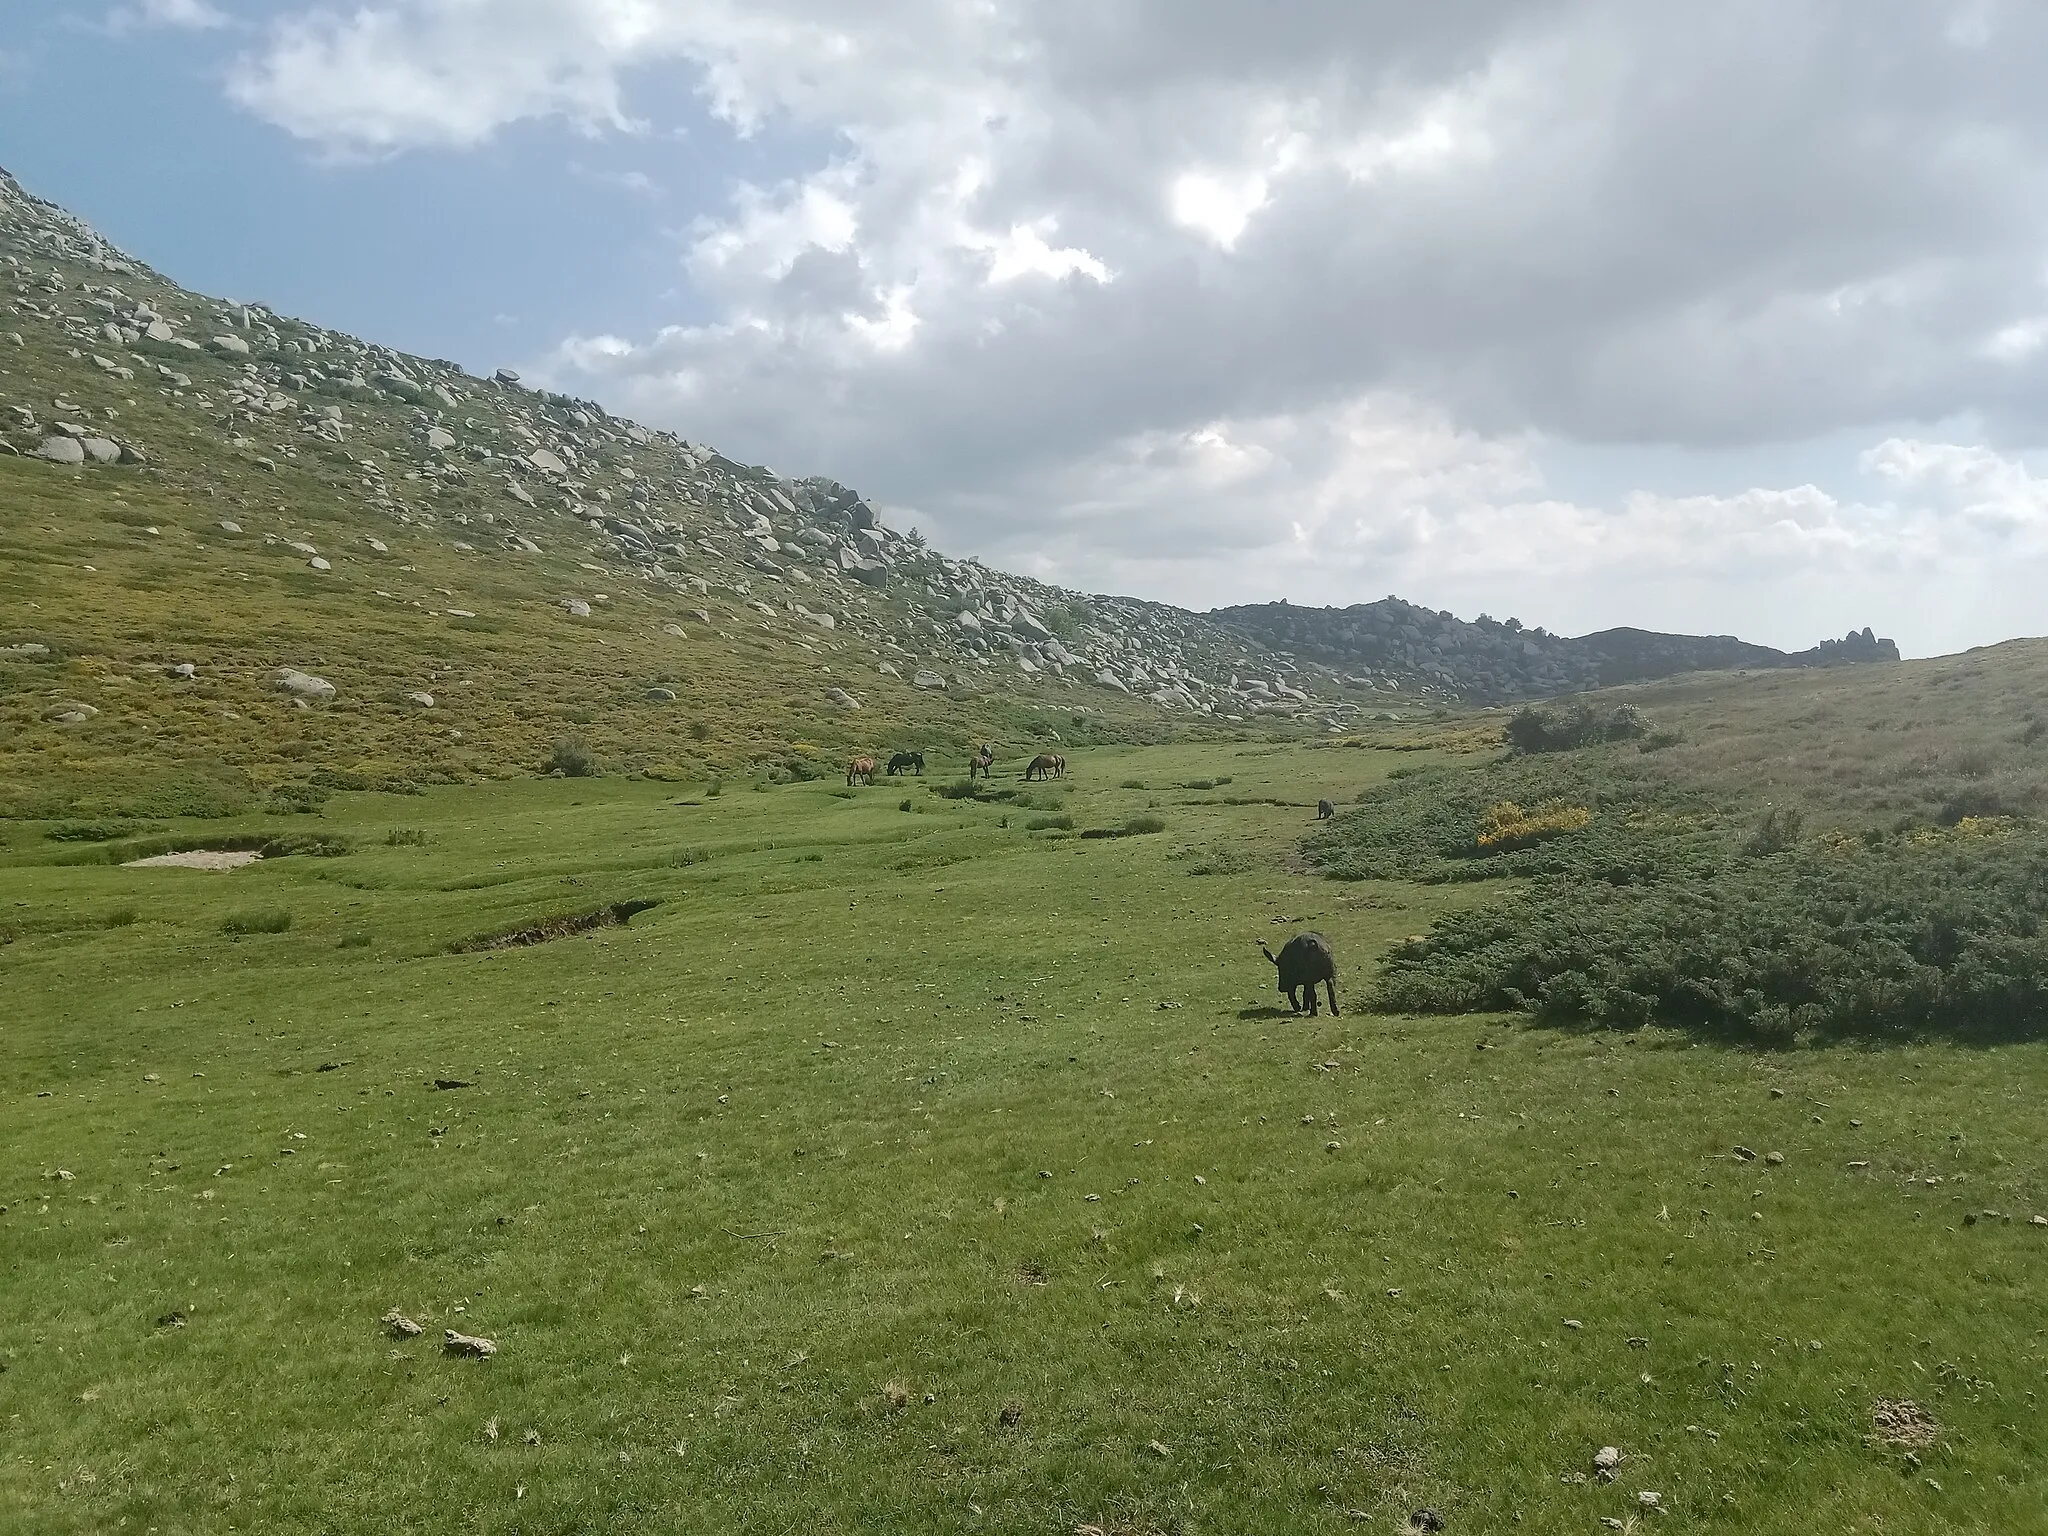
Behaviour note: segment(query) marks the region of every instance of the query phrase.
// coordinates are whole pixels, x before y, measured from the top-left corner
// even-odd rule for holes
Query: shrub
[[[1155,815],[1138,815],[1127,820],[1122,829],[1124,835],[1143,835],[1163,832],[1166,828],[1166,823],[1163,818]]]
[[[542,770],[569,778],[597,777],[599,770],[597,761],[586,745],[579,740],[564,737],[556,740]]]
[[[359,932],[353,932],[343,936],[339,941],[337,947],[342,949],[365,948],[370,947],[371,941],[369,934]]]
[[[134,906],[122,906],[108,911],[101,916],[100,923],[103,928],[113,929],[131,926],[138,920],[139,914]]]
[[[1127,790],[1135,790],[1142,791],[1149,787],[1144,781],[1135,779],[1127,779],[1121,783],[1120,787]]]
[[[1527,811],[1512,801],[1500,801],[1486,809],[1475,838],[1475,845],[1482,853],[1507,852],[1529,847],[1553,837],[1585,828],[1592,819],[1590,810],[1560,801],[1551,801]]]
[[[1511,751],[1520,754],[1566,751],[1601,743],[1640,739],[1650,733],[1650,721],[1636,706],[1625,704],[1606,709],[1590,703],[1580,703],[1567,710],[1551,711],[1528,705],[1516,711],[1503,726],[1503,738]]]
[[[899,802],[898,808],[900,812],[909,812],[913,810],[913,801],[906,797]]]
[[[388,846],[424,846],[430,842],[430,835],[422,828],[393,828],[385,835],[384,842]]]
[[[976,797],[978,790],[977,782],[970,780],[957,780],[948,784],[931,786],[933,792],[944,798],[953,800],[968,799]]]
[[[1841,836],[1818,846],[1790,843],[1768,862],[1749,856],[1734,827],[1702,834],[1674,823],[1637,825],[1635,835],[1657,855],[1645,878],[1619,883],[1552,872],[1506,902],[1442,916],[1427,935],[1398,946],[1383,959],[1374,1006],[1416,1013],[1521,1010],[1545,1022],[1633,1028],[1652,1020],[1768,1046],[1787,1045],[1804,1036],[1908,1037],[1939,1034],[1992,1038],[2048,1034],[2048,832],[2014,822],[1996,837],[1935,833],[1867,841]]]
[[[310,783],[292,782],[275,787],[268,796],[267,809],[273,814],[315,814],[329,797],[326,790]]]
[[[1743,846],[1743,852],[1750,857],[1761,857],[1783,852],[1797,845],[1803,825],[1803,815],[1795,808],[1771,807]]]
[[[117,821],[77,822],[63,823],[46,831],[45,838],[52,841],[65,842],[105,842],[129,836],[136,830],[133,823]]]
[[[224,934],[232,936],[283,933],[291,927],[293,917],[289,911],[281,908],[232,914],[222,920],[218,928]]]
[[[1061,814],[1033,817],[1026,822],[1026,831],[1065,830],[1072,830],[1075,821],[1071,815]]]

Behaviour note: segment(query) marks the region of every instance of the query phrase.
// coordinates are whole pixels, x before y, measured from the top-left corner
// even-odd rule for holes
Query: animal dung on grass
[[[483,1337],[466,1335],[452,1329],[445,1329],[444,1350],[450,1354],[474,1358],[489,1358],[498,1353],[498,1346],[495,1341]]]
[[[421,1325],[401,1313],[395,1306],[380,1319],[394,1338],[414,1338],[420,1336],[424,1331]]]

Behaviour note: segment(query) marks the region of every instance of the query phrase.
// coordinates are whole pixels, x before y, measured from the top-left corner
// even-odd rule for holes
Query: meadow
[[[2044,1438],[2048,1046],[1916,1041],[1737,1049],[1658,1025],[1619,1031],[1368,1012],[1378,959],[1438,921],[1500,899],[1499,882],[1324,878],[1303,851],[1318,797],[1348,802],[1403,775],[1486,771],[1488,731],[1457,722],[1398,751],[1249,743],[1071,748],[1069,780],[951,799],[945,775],[848,791],[835,782],[519,779],[392,794],[334,791],[316,815],[0,824],[0,1528],[18,1532],[409,1531],[1405,1531],[2015,1532],[2048,1528]],[[1313,925],[1337,948],[1343,1016],[1288,1017],[1254,943]],[[237,838],[276,855],[231,873],[121,866],[126,856]],[[488,1360],[444,1353],[447,1328],[496,1342]]]

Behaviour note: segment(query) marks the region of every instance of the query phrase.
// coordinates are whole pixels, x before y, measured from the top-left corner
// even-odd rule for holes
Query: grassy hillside
[[[0,1525],[10,1530],[1005,1531],[1402,1530],[1423,1510],[1452,1530],[1663,1528],[1741,1532],[2030,1530],[2044,1506],[2040,1214],[2048,1210],[2040,1045],[1732,1053],[1662,1028],[1593,1036],[1460,1019],[1286,1018],[1252,941],[1313,924],[1332,937],[1347,1005],[1402,936],[1486,897],[1474,884],[1334,883],[1291,869],[1313,803],[1484,761],[1452,750],[1358,752],[1226,745],[1076,751],[1066,785],[996,784],[1007,799],[949,800],[928,787],[802,784],[709,796],[612,778],[336,795],[317,819],[331,854],[278,856],[231,874],[117,866],[93,846],[12,831],[0,868],[14,901],[0,978],[1,1411],[13,1430],[0,1470]],[[529,947],[453,953],[470,941],[632,901],[658,901],[625,923]],[[444,1328],[496,1342],[488,1361],[444,1354]]]
[[[540,770],[565,738],[613,772],[837,772],[849,751],[914,747],[960,762],[971,742],[993,738],[1018,753],[1039,745],[1326,728],[1413,698],[1398,684],[1352,688],[1181,609],[1061,590],[941,555],[831,480],[791,480],[577,402],[182,289],[0,174],[0,815],[186,814],[312,799],[338,786],[425,784]],[[282,668],[323,679],[333,693],[295,697],[276,686]]]

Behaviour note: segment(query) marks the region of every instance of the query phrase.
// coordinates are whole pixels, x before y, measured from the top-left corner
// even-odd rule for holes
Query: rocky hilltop
[[[1417,681],[1473,703],[1496,704],[1697,671],[1845,665],[1900,660],[1896,644],[1865,629],[1793,654],[1726,636],[1698,637],[1619,627],[1572,639],[1485,616],[1473,622],[1390,598],[1344,608],[1302,608],[1284,602],[1218,609],[1210,617],[1292,660],[1327,666],[1357,685]]]

